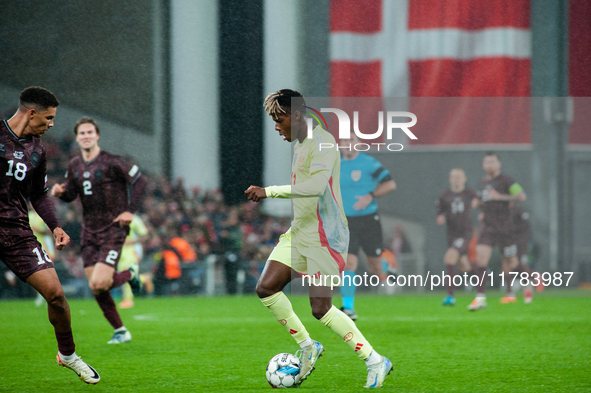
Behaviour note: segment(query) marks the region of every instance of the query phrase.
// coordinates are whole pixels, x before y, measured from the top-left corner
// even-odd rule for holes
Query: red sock
[[[454,296],[454,291],[455,287],[453,283],[453,279],[455,275],[455,266],[453,265],[446,265],[447,267],[447,273],[451,278],[450,282],[447,283],[447,289],[449,296]]]
[[[121,328],[123,324],[118,312],[114,301],[109,291],[103,292],[95,296],[95,300],[96,299],[106,319],[107,319],[114,329]]]
[[[122,285],[127,282],[131,279],[131,273],[128,269],[124,271],[120,272],[115,272],[113,275],[113,283],[110,288],[111,289],[116,288]]]
[[[67,356],[72,355],[75,351],[75,346],[73,337],[71,329],[68,333],[60,333],[54,332],[57,340],[58,349],[61,354]]]

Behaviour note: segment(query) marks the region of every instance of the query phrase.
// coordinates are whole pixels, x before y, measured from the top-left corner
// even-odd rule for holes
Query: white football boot
[[[312,344],[307,346],[300,350],[296,352],[296,356],[300,357],[300,371],[296,379],[296,385],[299,386],[311,373],[315,368],[315,363],[325,350],[322,344],[316,341],[312,340]]]
[[[126,330],[122,332],[115,332],[113,336],[111,337],[113,338],[106,343],[110,344],[115,344],[128,343],[132,341],[132,337],[128,330]]]
[[[56,358],[58,365],[65,368],[69,368],[77,374],[81,380],[88,384],[96,384],[100,381],[100,377],[94,368],[89,365],[82,360],[80,356],[76,356],[73,360],[67,361],[62,359],[62,355],[58,352]]]
[[[487,306],[486,298],[477,296],[470,304],[468,307],[469,312],[470,311],[475,311],[486,308]]]
[[[367,367],[367,379],[366,384],[363,388],[378,388],[382,386],[386,376],[390,374],[393,368],[393,365],[391,361],[385,357],[382,356],[382,361]]]

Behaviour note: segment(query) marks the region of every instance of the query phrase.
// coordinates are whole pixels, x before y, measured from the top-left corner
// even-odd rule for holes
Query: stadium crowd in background
[[[216,275],[217,291],[221,293],[254,292],[254,287],[268,255],[280,236],[289,226],[289,219],[268,216],[262,213],[259,206],[249,202],[231,207],[225,204],[220,190],[204,190],[196,186],[187,192],[181,178],[172,182],[163,176],[153,176],[148,173],[148,185],[139,213],[149,230],[144,242],[144,255],[140,265],[140,271],[154,277],[156,293],[201,293],[203,289],[202,275],[206,258],[211,255],[215,256],[217,270],[225,273]],[[66,288],[74,290],[69,296],[89,294],[83,289],[86,284],[79,252],[82,215],[82,207],[79,201],[68,204],[56,198],[52,198],[59,219],[67,233],[71,236],[71,247],[56,254],[55,259],[57,271]],[[48,185],[62,183],[70,160],[80,154],[80,148],[72,136],[68,135],[59,140],[50,135],[44,135],[44,142],[47,148],[47,163]],[[170,243],[175,238],[184,239],[195,250],[196,258],[181,264],[180,275],[170,280],[166,278],[166,269],[161,269],[159,263],[164,262],[163,255],[173,255],[165,252],[179,253]],[[5,278],[5,266],[0,263],[0,298],[27,297],[36,296],[22,281],[13,279],[8,271]],[[0,113],[9,116],[14,111],[0,109]],[[245,272],[244,279],[239,278],[241,269]],[[163,270],[162,278],[158,280],[158,272]]]

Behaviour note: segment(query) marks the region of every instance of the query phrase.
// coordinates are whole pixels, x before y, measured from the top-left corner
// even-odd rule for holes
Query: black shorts
[[[87,234],[81,246],[81,251],[84,267],[88,267],[93,266],[97,263],[104,263],[117,269],[117,265],[121,255],[121,251],[124,244],[127,232],[119,228],[113,228],[107,232],[96,236],[91,240]]]
[[[350,234],[348,253],[352,255],[359,255],[359,250],[361,247],[368,257],[377,257],[381,256],[383,249],[382,229],[379,214],[374,214],[356,217],[347,217]]]
[[[503,257],[509,258],[517,255],[517,247],[514,240],[513,235],[510,231],[496,229],[489,226],[483,225],[481,232],[478,239],[478,244],[487,245],[493,247],[498,246],[501,250]]]
[[[0,239],[0,258],[17,277],[24,282],[35,272],[50,268],[55,268],[52,262],[35,236],[31,234],[30,236],[5,236]]]

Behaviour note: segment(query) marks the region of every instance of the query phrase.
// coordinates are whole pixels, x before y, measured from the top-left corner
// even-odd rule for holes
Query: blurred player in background
[[[476,297],[468,307],[469,311],[475,311],[486,307],[486,299],[485,290],[488,276],[486,274],[488,265],[494,246],[499,246],[503,257],[502,266],[504,271],[512,271],[518,267],[517,248],[513,236],[513,229],[509,209],[509,202],[522,202],[526,201],[526,195],[521,186],[510,177],[500,173],[501,163],[495,152],[486,152],[483,161],[483,168],[487,175],[482,180],[482,188],[478,198],[474,199],[474,208],[481,207],[483,214],[483,218],[481,232],[478,240],[475,273],[479,278],[479,283]]]
[[[505,283],[507,291],[506,296],[501,299],[501,303],[516,303],[516,298],[512,285],[513,281],[519,282],[522,277],[521,273],[526,273],[528,278],[527,282],[531,282],[531,275],[534,271],[529,265],[529,254],[530,224],[529,215],[522,206],[510,202],[510,219],[512,227],[514,239],[517,249],[517,256],[519,263],[514,272],[520,273],[515,279],[515,275],[510,275],[508,270],[504,271],[505,277]],[[524,301],[527,305],[533,301],[533,287],[531,284],[524,288]]]
[[[468,257],[468,248],[472,235],[473,230],[472,225],[471,210],[472,200],[477,197],[477,193],[473,190],[465,187],[467,179],[463,168],[453,168],[450,172],[449,178],[450,188],[442,191],[436,203],[437,215],[436,220],[438,225],[446,225],[447,242],[449,247],[444,256],[444,262],[448,275],[453,278],[455,275],[455,265],[459,262],[461,271],[466,272],[471,272],[471,266]],[[447,286],[448,296],[443,300],[442,305],[447,306],[451,306],[455,305],[454,288],[453,282],[447,282]]]
[[[12,119],[0,121],[0,171],[3,175],[0,182],[0,238],[1,242],[0,258],[20,280],[28,283],[44,297],[48,305],[49,322],[53,325],[58,345],[57,361],[59,365],[70,368],[86,383],[95,384],[101,381],[98,373],[75,353],[75,346],[71,329],[71,320],[70,309],[52,262],[48,255],[34,235],[29,223],[26,200],[30,199],[31,205],[47,225],[53,236],[56,248],[61,249],[69,243],[69,236],[61,229],[50,199],[47,197],[46,150],[40,138],[52,126],[59,100],[48,90],[39,87],[29,87],[21,92],[18,109]]]
[[[356,151],[353,146],[360,141],[355,133],[351,131],[349,140],[343,140],[339,141],[340,150],[342,151],[340,176],[343,205],[350,231],[350,238],[344,275],[349,276],[350,281],[346,280],[340,289],[342,297],[342,311],[355,321],[358,317],[354,309],[355,294],[357,287],[352,283],[358,264],[358,256],[361,248],[366,255],[370,274],[380,276],[383,271],[381,256],[383,249],[382,229],[378,209],[377,198],[385,196],[396,189],[396,185],[389,172],[377,159],[364,153]]]
[[[129,226],[129,232],[121,251],[121,256],[117,267],[117,271],[120,272],[130,269],[134,271],[139,271],[139,263],[143,257],[143,241],[147,238],[148,230],[142,218],[139,215],[135,214]],[[129,283],[125,283],[121,286],[122,290],[122,300],[119,305],[122,308],[132,308],[134,305],[134,295]],[[140,282],[142,278],[140,274]]]
[[[137,293],[140,289],[139,272],[133,268],[122,272],[116,272],[122,248],[135,212],[139,207],[147,183],[136,165],[131,165],[122,158],[104,151],[99,146],[100,130],[93,119],[87,117],[79,120],[74,127],[77,142],[81,149],[81,155],[72,159],[69,164],[65,183],[53,185],[51,193],[66,202],[71,202],[79,196],[83,207],[83,228],[81,238],[81,252],[90,287],[105,317],[116,331],[108,344],[115,344],[131,342],[131,334],[124,326],[109,290],[129,282]]]
[[[282,290],[295,276],[304,275],[318,279],[333,276],[339,276],[345,266],[349,235],[346,218],[342,206],[339,183],[340,171],[340,158],[337,149],[326,149],[319,151],[319,143],[324,141],[337,146],[332,135],[318,126],[314,129],[312,138],[307,138],[307,129],[305,117],[305,101],[301,94],[293,90],[285,89],[268,95],[264,103],[266,111],[276,123],[275,129],[283,139],[289,142],[295,141],[290,185],[265,187],[250,186],[245,193],[249,200],[258,202],[266,198],[293,198],[293,219],[291,228],[280,237],[280,241],[271,254],[257,283],[256,292],[265,306],[288,331],[301,347],[301,366],[296,383],[301,384],[314,369],[315,363],[324,350],[323,345],[312,339],[295,313],[289,300]],[[348,316],[331,304],[333,292],[331,287],[311,284],[309,289],[312,315],[341,337],[347,344],[367,364],[367,388],[380,387],[392,368],[391,361],[377,353]]]

